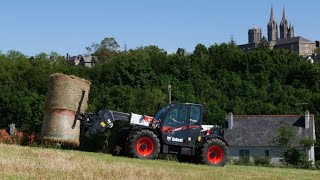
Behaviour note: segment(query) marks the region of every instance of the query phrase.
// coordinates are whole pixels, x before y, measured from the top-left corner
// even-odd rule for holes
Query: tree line
[[[62,56],[55,53],[49,54],[41,53],[35,56],[29,57],[17,51],[10,51],[0,54],[0,127],[5,129],[9,123],[16,123],[19,130],[31,132],[40,132],[44,108],[44,100],[46,95],[48,82],[50,74],[58,72],[68,74],[72,74],[87,79],[92,82],[89,98],[89,107],[88,111],[95,112],[105,108],[125,112],[132,112],[150,115],[154,115],[159,108],[167,104],[167,85],[172,85],[172,102],[188,102],[204,104],[206,108],[205,123],[224,126],[226,114],[230,111],[237,115],[246,114],[303,114],[306,109],[316,116],[316,126],[317,138],[320,138],[319,118],[320,106],[320,68],[319,63],[312,64],[297,54],[288,50],[271,50],[261,45],[257,50],[245,51],[241,50],[233,43],[214,44],[208,47],[198,43],[192,53],[187,53],[183,48],[179,48],[176,53],[169,54],[165,50],[153,45],[131,49],[119,50],[119,46],[114,38],[106,38],[100,43],[86,48],[91,54],[97,56],[100,62],[92,68],[68,65]],[[318,144],[317,149],[317,160],[320,156]]]

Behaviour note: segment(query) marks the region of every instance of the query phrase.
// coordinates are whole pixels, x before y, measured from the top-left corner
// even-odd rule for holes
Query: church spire
[[[293,38],[294,36],[294,27],[291,23],[291,21],[288,29],[287,39],[288,38]]]
[[[285,8],[284,6],[283,10],[282,21],[287,21]]]
[[[270,20],[267,26],[268,32],[268,41],[274,41],[278,39],[278,27],[274,17],[274,13],[273,6],[272,4],[271,9]]]
[[[274,15],[273,4],[271,7],[270,21],[271,22],[275,20]]]
[[[291,36],[289,34],[290,32],[289,33],[290,29],[289,31],[290,26],[289,28],[288,23],[286,15],[285,6],[283,9],[282,21],[281,19],[280,26],[280,39],[286,39]]]

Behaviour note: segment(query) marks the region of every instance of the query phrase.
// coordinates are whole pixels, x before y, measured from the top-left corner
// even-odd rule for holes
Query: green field
[[[314,170],[289,169],[283,168],[226,165],[225,167],[211,167],[203,165],[188,164],[162,160],[141,160],[122,157],[115,157],[108,154],[85,152],[66,150],[29,147],[24,147],[13,145],[0,144],[0,173],[1,179],[316,179],[320,177],[320,171]]]

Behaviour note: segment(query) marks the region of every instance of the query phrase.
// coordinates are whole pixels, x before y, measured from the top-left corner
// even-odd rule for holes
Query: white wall
[[[269,157],[271,158],[270,163],[273,164],[281,164],[282,161],[281,160],[283,159],[281,151],[279,147],[235,147],[229,146],[229,155],[230,159],[239,159],[239,151],[242,150],[249,150],[250,158],[251,161],[253,161],[253,157],[258,156],[265,156],[265,150],[269,150]]]

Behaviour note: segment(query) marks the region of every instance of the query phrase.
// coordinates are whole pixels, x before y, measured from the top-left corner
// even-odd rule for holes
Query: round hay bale
[[[71,128],[73,124],[75,116],[75,111],[66,110],[58,109],[47,109],[44,115],[42,128],[41,133],[41,139],[46,142],[55,143],[59,143],[75,147],[78,147],[80,144],[79,140],[80,134],[80,123],[78,120],[74,129]]]
[[[77,110],[82,93],[83,89],[86,92],[83,101],[80,112],[84,113],[87,108],[88,94],[89,96],[90,86],[90,82],[84,79],[79,78],[75,76],[70,75],[66,75],[59,73],[50,76],[49,84],[48,86],[48,90],[45,103],[45,109],[64,109],[68,110],[77,111]]]
[[[77,147],[79,146],[80,128],[80,123],[78,120],[74,129],[72,129],[76,112],[77,111],[82,94],[82,91],[85,91],[85,95],[83,99],[82,104],[80,111],[83,114],[87,108],[87,104],[90,87],[90,82],[84,79],[79,78],[75,76],[66,75],[59,73],[50,76],[47,94],[45,104],[45,110],[42,127],[41,134],[41,139],[46,142],[53,143],[60,143],[64,145],[70,146]]]

